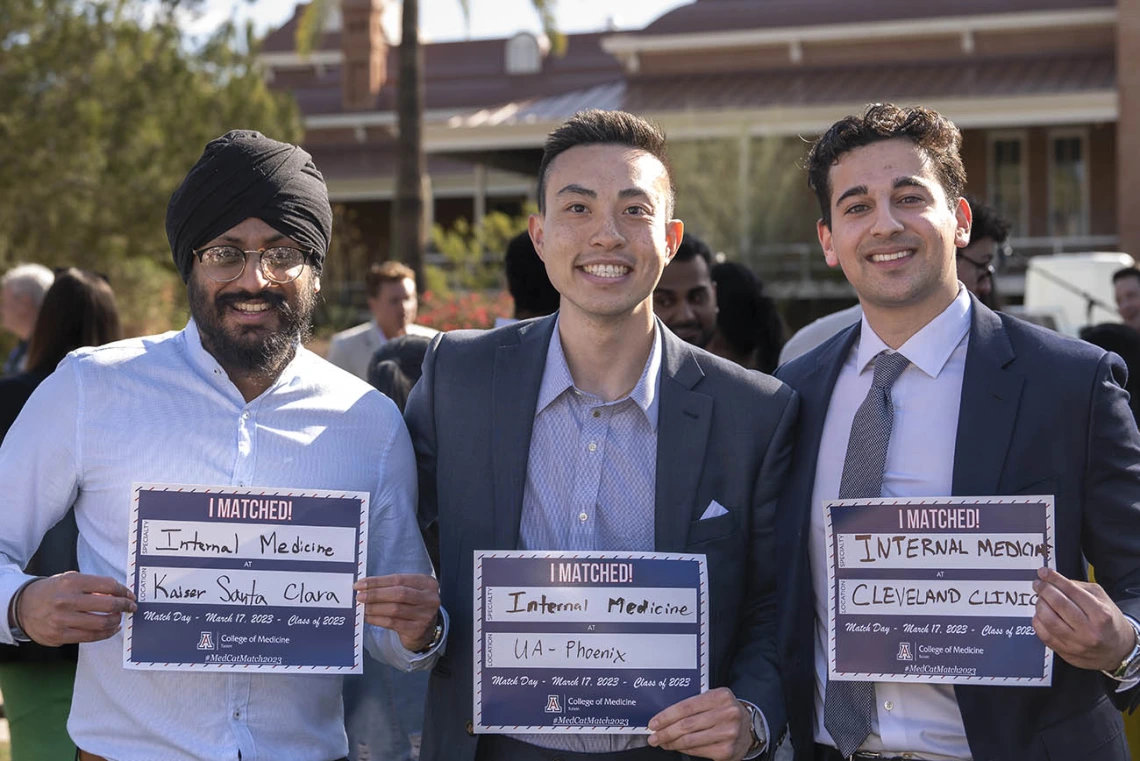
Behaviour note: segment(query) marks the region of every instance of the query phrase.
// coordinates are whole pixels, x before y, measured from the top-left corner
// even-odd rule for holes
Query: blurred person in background
[[[43,297],[42,306],[30,336],[26,371],[0,380],[0,443],[33,391],[71,350],[86,346],[98,346],[122,338],[120,322],[113,291],[103,278],[82,270],[71,268],[61,271]],[[73,758],[77,751],[66,730],[73,690],[78,646],[44,647],[30,642],[15,646],[0,646],[0,689],[3,693],[11,738],[12,761]],[[78,532],[73,511],[68,511],[62,520],[47,532],[25,571],[31,575],[48,576],[78,569],[76,550]]]
[[[55,279],[51,270],[41,264],[19,264],[0,277],[0,328],[15,335],[17,343],[5,360],[0,375],[9,375],[22,371],[26,366],[25,361],[28,345],[44,295]]]
[[[705,242],[690,233],[685,233],[675,255],[665,268],[653,295],[653,308],[657,317],[678,337],[690,344],[707,349],[718,327],[718,305],[717,290],[711,275],[713,258],[711,250]]]
[[[544,264],[538,256],[528,231],[524,231],[512,239],[508,244],[504,258],[504,268],[509,292],[514,302],[514,318],[498,317],[493,327],[498,327],[522,320],[549,315],[558,310],[560,296],[551,283]]]
[[[374,352],[388,341],[407,334],[431,337],[438,331],[414,323],[419,310],[414,271],[400,262],[388,261],[381,264],[373,264],[366,276],[365,281],[372,320],[333,335],[326,358],[334,364],[366,381],[368,366]]]
[[[343,690],[346,732],[349,738],[349,761],[410,761],[416,757],[413,746],[418,747],[421,733],[428,672],[402,672],[374,659],[365,658],[362,675],[345,675]],[[411,390],[420,376],[422,363],[431,339],[420,335],[404,335],[385,342],[373,355],[368,365],[367,380],[376,389],[390,398],[402,413]],[[426,541],[433,564],[438,569],[438,541]]]
[[[1114,294],[1118,310],[1123,324],[1140,334],[1140,269],[1133,266],[1117,270],[1113,275]]]
[[[785,326],[773,299],[765,294],[762,281],[746,266],[733,262],[723,262],[712,267],[711,276],[715,284],[715,297],[718,310],[716,314],[716,331],[706,348],[712,353],[735,362],[744,367],[770,373],[775,370],[785,339]]]

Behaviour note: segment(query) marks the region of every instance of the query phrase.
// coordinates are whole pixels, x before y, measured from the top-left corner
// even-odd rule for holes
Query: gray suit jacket
[[[332,336],[326,356],[328,361],[366,381],[368,380],[368,366],[374,354],[384,343],[374,324],[369,321],[337,333]],[[406,328],[406,332],[411,335],[433,336],[438,332],[431,328],[410,323]]]
[[[776,659],[774,605],[774,508],[790,460],[797,407],[796,395],[772,377],[746,370],[687,345],[664,328],[658,435],[655,534],[656,550],[707,554],[710,584],[710,686],[730,686],[736,695],[759,706],[776,732],[785,722]],[[472,733],[473,550],[517,548],[535,406],[555,321],[553,316],[487,331],[456,331],[437,337],[425,358],[423,377],[412,393],[405,411],[420,469],[420,519],[430,548],[436,543],[442,601],[452,620],[446,652],[433,671],[429,684],[421,758],[425,761],[472,761],[478,740]],[[730,513],[703,521],[700,516],[714,498]]]

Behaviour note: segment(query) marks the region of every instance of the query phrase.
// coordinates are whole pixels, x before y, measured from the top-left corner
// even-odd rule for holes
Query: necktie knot
[[[910,365],[910,361],[904,356],[896,352],[883,351],[876,356],[874,362],[874,374],[872,383],[873,387],[883,389],[890,389],[905,369]]]

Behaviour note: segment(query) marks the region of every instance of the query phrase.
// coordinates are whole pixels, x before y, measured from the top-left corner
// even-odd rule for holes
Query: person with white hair
[[[0,368],[0,375],[14,374],[23,370],[28,345],[44,295],[55,279],[52,270],[40,264],[29,263],[17,265],[0,277],[0,328],[15,335],[18,341]]]

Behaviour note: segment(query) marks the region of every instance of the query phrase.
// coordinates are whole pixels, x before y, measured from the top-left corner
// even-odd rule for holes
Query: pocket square
[[[729,511],[717,501],[712,500],[702,515],[699,520],[706,520],[718,517],[727,514]]]

